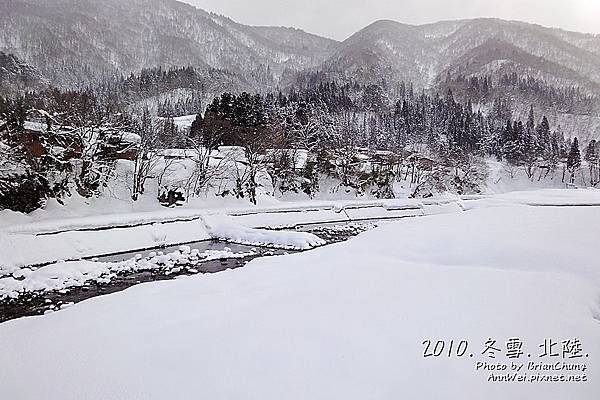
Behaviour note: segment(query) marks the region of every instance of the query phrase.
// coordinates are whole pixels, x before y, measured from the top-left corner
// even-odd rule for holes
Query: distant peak
[[[393,20],[385,19],[381,19],[373,22],[366,27],[364,30],[376,28],[374,29],[389,28],[404,28],[412,26],[410,25],[401,23]]]

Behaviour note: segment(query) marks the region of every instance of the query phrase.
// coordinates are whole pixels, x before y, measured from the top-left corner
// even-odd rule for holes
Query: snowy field
[[[403,219],[362,234],[347,242],[292,255],[260,258],[240,269],[136,286],[120,293],[95,298],[46,316],[19,319],[0,324],[1,399],[184,399],[195,398],[218,399],[557,399],[596,400],[600,391],[600,266],[597,245],[600,232],[600,218],[598,192],[592,190],[523,192],[498,196],[460,199],[460,211],[441,206],[422,217]],[[477,369],[478,363],[547,363],[564,362],[585,365],[585,371],[521,371],[531,377],[540,374],[586,375],[586,382],[488,382],[489,374],[506,372]],[[424,357],[425,340],[468,341],[468,349],[463,356]],[[577,339],[581,344],[580,358],[563,358],[561,341]],[[520,338],[524,353],[518,360],[505,357],[507,339]],[[546,339],[556,341],[558,357],[540,357]],[[493,359],[484,350],[487,339],[493,339],[498,350]]]

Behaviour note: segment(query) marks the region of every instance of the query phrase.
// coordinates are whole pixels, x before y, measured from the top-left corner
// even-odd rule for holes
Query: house
[[[62,126],[49,132],[49,123],[32,120],[24,122],[24,129],[19,138],[20,143],[24,145],[33,157],[41,157],[45,155],[50,151],[54,153],[60,152],[65,159],[81,158],[85,145],[81,136],[77,134],[77,128],[66,126]],[[100,152],[107,158],[130,160],[134,160],[137,156],[138,146],[141,139],[139,135],[131,132],[121,131],[115,130],[111,128],[98,128],[98,134],[105,135],[104,145]]]
[[[137,157],[141,137],[133,132],[121,131],[104,131],[109,134],[107,140],[108,146],[105,147],[106,156],[119,160],[127,160],[134,161]]]
[[[65,159],[69,159],[79,157],[82,152],[82,145],[71,133],[72,128],[66,127],[62,127],[48,134],[48,124],[34,121],[26,121],[24,124],[24,129],[17,140],[26,148],[31,156],[38,158],[48,154],[50,150],[56,155],[59,151]]]
[[[383,151],[379,150],[374,152],[372,156],[372,163],[380,168],[385,167],[392,168],[401,162],[401,157],[395,153],[391,151]]]

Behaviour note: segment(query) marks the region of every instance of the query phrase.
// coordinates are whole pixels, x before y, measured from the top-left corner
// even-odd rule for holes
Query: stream
[[[72,287],[67,289],[26,293],[15,299],[6,299],[0,300],[0,323],[22,317],[46,314],[63,309],[81,301],[94,297],[121,291],[138,284],[156,281],[169,280],[184,276],[215,273],[229,269],[234,269],[242,267],[255,258],[282,255],[299,252],[265,247],[257,247],[220,241],[209,240],[187,244],[190,248],[202,253],[206,251],[225,251],[237,254],[246,254],[242,257],[234,257],[203,261],[190,265],[183,265],[175,269],[156,269],[118,273],[111,275],[110,281],[90,281],[81,286]],[[325,240],[327,245],[344,241],[377,226],[378,221],[348,222],[299,225],[295,229],[299,231],[310,232]],[[91,258],[92,261],[111,263],[126,261],[132,259],[146,259],[180,250],[178,245],[140,251],[127,252]]]

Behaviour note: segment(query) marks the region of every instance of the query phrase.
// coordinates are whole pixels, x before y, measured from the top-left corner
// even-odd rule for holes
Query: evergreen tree
[[[528,119],[526,127],[529,134],[532,134],[535,126],[535,119],[533,105],[531,105],[530,108]]]
[[[547,161],[552,155],[552,147],[550,137],[550,128],[548,120],[546,116],[543,116],[542,120],[536,129],[539,155]]]
[[[519,165],[523,159],[523,153],[525,134],[523,125],[521,121],[514,121],[511,125],[511,121],[509,120],[502,134],[503,140],[503,156],[508,162],[514,165]]]
[[[591,140],[586,149],[584,158],[588,165],[590,176],[590,182],[591,186],[596,186],[600,181],[600,164],[600,146],[596,140]]]
[[[577,169],[581,166],[581,158],[578,140],[576,136],[573,140],[567,160],[567,168],[571,175],[570,183],[573,184],[575,179],[575,173]]]
[[[160,136],[161,144],[166,148],[177,148],[182,145],[184,145],[183,140],[181,140],[177,126],[176,126],[172,117],[167,118],[162,120],[162,131]]]

